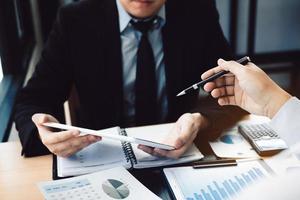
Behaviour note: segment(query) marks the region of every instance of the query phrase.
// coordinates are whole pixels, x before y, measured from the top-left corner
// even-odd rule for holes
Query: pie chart
[[[124,199],[128,197],[130,193],[130,192],[128,188],[125,184],[118,180],[112,179],[108,179],[102,183],[102,188],[105,193],[110,197],[114,199]]]
[[[243,140],[242,136],[239,135],[227,134],[225,135],[224,135],[220,137],[220,141],[227,144],[236,144],[242,142]]]

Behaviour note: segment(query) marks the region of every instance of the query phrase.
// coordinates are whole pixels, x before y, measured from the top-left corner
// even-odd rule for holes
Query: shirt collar
[[[120,2],[120,0],[116,0],[117,4],[117,7],[119,15],[119,20],[120,32],[122,33],[126,28],[132,19],[132,18],[126,11],[123,7]],[[157,15],[159,18],[160,27],[162,27],[165,23],[166,19],[165,6],[164,4],[159,11]]]

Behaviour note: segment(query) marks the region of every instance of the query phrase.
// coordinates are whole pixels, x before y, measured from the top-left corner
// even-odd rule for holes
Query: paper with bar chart
[[[182,167],[168,168],[163,170],[171,187],[174,195],[178,200],[184,199],[185,200],[217,200],[230,199],[237,196],[239,192],[245,189],[251,185],[256,183],[270,176],[270,174],[263,166],[260,162],[255,160],[256,161],[240,162],[238,166],[228,167],[208,168],[204,169],[194,169],[191,167]]]

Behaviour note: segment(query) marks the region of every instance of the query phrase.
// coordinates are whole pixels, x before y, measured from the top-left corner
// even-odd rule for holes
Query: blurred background
[[[238,58],[244,55],[249,55],[255,63],[265,70],[279,85],[294,95],[300,97],[300,11],[300,0],[216,0],[217,5],[220,15],[220,22],[226,37],[231,46],[236,58]],[[26,82],[30,77],[40,56],[41,51],[50,31],[58,10],[60,6],[76,1],[74,0],[0,0],[0,142],[19,140],[12,122],[12,114],[15,98],[18,91]]]

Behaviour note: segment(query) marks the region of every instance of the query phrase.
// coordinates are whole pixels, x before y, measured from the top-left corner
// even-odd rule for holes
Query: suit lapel
[[[110,94],[112,115],[115,117],[111,120],[115,121],[118,125],[122,126],[123,124],[122,115],[123,117],[123,91],[122,87],[123,83],[122,70],[122,58],[121,43],[119,25],[118,13],[116,4],[115,0],[104,0],[104,5],[102,10],[104,13],[103,25],[99,25],[103,27],[104,34],[102,40],[104,48],[103,50],[104,56],[103,55],[104,60],[105,72],[107,75],[108,80],[107,85],[109,95]]]
[[[166,23],[163,29],[163,40],[165,61],[166,73],[166,86],[168,98],[169,106],[169,117],[175,114],[174,112],[176,105],[176,95],[182,87],[182,75],[184,70],[183,68],[185,61],[185,57],[184,32],[184,25],[182,21],[183,17],[180,16],[180,13],[176,13],[175,4],[172,4],[172,1],[167,1],[166,6]]]

